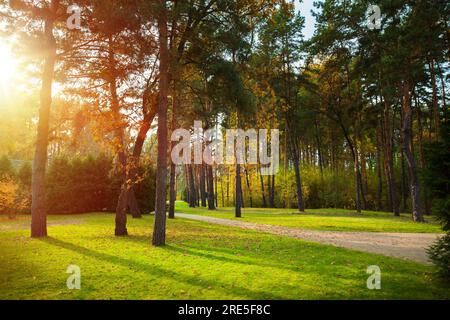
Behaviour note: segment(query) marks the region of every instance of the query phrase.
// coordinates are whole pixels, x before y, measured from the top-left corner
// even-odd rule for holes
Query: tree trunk
[[[275,208],[275,176],[274,174],[270,176],[269,177],[269,204],[270,208]]]
[[[129,187],[127,179],[128,176],[127,171],[127,158],[124,143],[124,131],[120,111],[120,106],[117,92],[116,73],[116,63],[112,37],[110,34],[108,41],[108,48],[109,70],[111,77],[109,85],[110,85],[111,110],[113,114],[115,123],[115,147],[117,154],[120,168],[121,178],[121,189],[116,208],[115,223],[115,236],[124,236],[128,234],[126,225],[127,221],[126,211],[128,203],[128,189]]]
[[[217,168],[215,168],[214,173],[214,188],[215,192],[214,193],[215,203],[216,209],[218,206],[218,181]]]
[[[376,151],[376,158],[377,164],[376,162],[377,170],[378,185],[377,192],[377,211],[381,211],[382,209],[382,196],[383,188],[382,173],[381,152],[381,145],[380,130],[380,126],[379,125],[376,131],[377,144]]]
[[[261,166],[259,166],[259,174],[261,186],[262,203],[262,207],[265,208],[267,207],[267,204],[265,195],[265,191],[263,175],[261,173]]]
[[[354,169],[355,174],[354,175],[355,181],[356,205],[356,209],[357,213],[361,213],[361,176],[360,169],[358,152],[356,148],[356,144],[353,143],[344,125],[341,121],[339,121],[339,125],[340,125],[343,132],[346,140],[350,148],[353,159]]]
[[[195,185],[196,199],[197,200],[196,205],[198,207],[200,207],[201,192],[200,189],[200,177],[201,165],[195,165],[194,168],[194,174],[195,182],[194,187]]]
[[[438,99],[437,95],[436,74],[434,64],[434,60],[430,58],[429,64],[431,76],[432,88],[432,98],[433,114],[433,118],[435,133],[435,140],[438,140],[440,135],[440,119]]]
[[[128,206],[131,212],[133,218],[141,218],[142,216],[135,194],[135,183],[138,179],[137,175],[138,175],[139,162],[146,137],[157,111],[157,107],[153,104],[151,105],[151,109],[147,111],[147,100],[144,96],[142,109],[143,107],[144,116],[143,121],[140,128],[134,144],[133,154],[131,158],[131,166],[128,173],[129,177],[126,179],[131,181],[131,184],[128,189]]]
[[[185,189],[186,197],[186,201],[190,206],[190,198],[191,198],[190,194],[190,190],[189,173],[188,164],[185,164],[184,168],[185,176],[185,182],[186,184]]]
[[[303,198],[301,178],[300,171],[300,160],[299,147],[297,142],[293,136],[289,129],[290,127],[286,116],[286,124],[287,128],[286,132],[290,137],[289,141],[290,145],[290,152],[293,160],[295,175],[296,182],[296,186],[297,204],[299,212],[305,212],[305,207]]]
[[[196,204],[196,197],[194,181],[193,166],[193,164],[188,164],[188,171],[189,189],[190,198],[189,201],[189,206],[193,208],[195,208]]]
[[[241,182],[240,169],[240,165],[238,162],[236,165],[236,169],[235,186],[236,184],[235,191],[235,217],[240,218],[241,216],[241,211],[242,201],[241,196],[242,198],[242,193],[241,189],[242,187]]]
[[[242,182],[242,175],[241,177],[241,185],[240,189],[241,197],[240,196],[241,204],[241,208],[245,208],[245,199],[243,191]],[[242,170],[239,171],[242,173]]]
[[[404,212],[406,211],[407,207],[407,179],[405,170],[405,166],[404,153],[402,149],[400,157],[401,165],[401,188],[402,200],[401,211]]]
[[[403,84],[403,97],[402,106],[403,120],[402,129],[403,141],[402,145],[405,155],[409,169],[410,190],[411,194],[412,206],[412,212],[414,221],[418,222],[422,222],[424,221],[422,213],[420,206],[420,201],[419,182],[417,176],[417,170],[413,152],[411,148],[412,144],[412,132],[411,121],[412,117],[411,98],[410,93],[411,87],[408,79]]]
[[[384,151],[384,156],[386,172],[388,183],[389,193],[389,197],[391,205],[391,209],[395,216],[399,216],[400,212],[396,192],[396,182],[394,170],[393,159],[393,148],[392,129],[390,121],[390,106],[386,99],[384,99],[384,111],[383,115],[384,119],[384,133],[383,137]]]
[[[158,154],[157,161],[156,184],[155,217],[152,243],[155,247],[165,245],[166,223],[166,197],[167,175],[167,151],[168,143],[167,132],[168,78],[169,56],[167,42],[167,14],[165,5],[165,1],[161,1],[160,13],[158,19],[159,43],[160,50],[159,81],[158,121],[158,128],[157,132],[158,142]]]
[[[247,167],[245,167],[245,173],[247,189],[248,189],[249,193],[250,208],[254,207],[253,206],[253,200],[251,188],[249,177],[249,175]]]
[[[170,171],[169,194],[169,206],[168,219],[175,219],[175,212],[176,190],[176,166],[174,162],[170,160]],[[176,87],[174,83],[174,88],[172,96],[172,117],[171,130],[172,132],[176,130],[177,122],[176,118],[177,106],[178,101],[177,100],[177,96]],[[171,151],[175,146],[176,142],[171,141]]]
[[[225,207],[225,197],[224,193],[223,178],[223,174],[221,173],[220,179],[221,195],[221,201],[222,207]]]
[[[227,199],[226,202],[227,207],[229,207],[229,200],[230,188],[231,176],[230,172],[230,168],[228,168],[227,177],[227,184],[226,199]]]
[[[289,150],[288,141],[288,134],[287,130],[284,136],[284,159],[283,172],[284,186],[283,190],[284,194],[283,196],[284,202],[284,207],[289,209],[290,205],[290,198],[288,184],[288,176],[287,178],[288,170],[288,148]]]
[[[206,207],[207,206],[206,201],[207,201],[206,197],[205,182],[205,170],[206,172],[205,164],[201,164],[200,167],[200,187],[201,201],[201,205],[202,207]]]
[[[170,173],[169,200],[169,207],[168,218],[170,219],[174,219],[175,217],[175,212],[176,192],[176,165],[172,162],[171,161],[170,169]]]
[[[45,200],[45,179],[47,160],[47,154],[49,126],[50,110],[52,102],[52,86],[54,74],[54,69],[56,58],[56,42],[53,33],[54,21],[53,15],[49,16],[45,19],[44,34],[44,40],[47,54],[45,58],[42,77],[42,83],[40,95],[39,121],[37,131],[36,147],[32,175],[32,201],[31,210],[32,214],[31,223],[31,237],[38,238],[47,236],[47,228]],[[52,1],[51,5],[52,9],[56,11],[59,5],[59,1]]]
[[[359,167],[359,158],[356,148],[353,153],[354,153],[354,166],[355,174],[356,194],[356,207],[357,213],[361,213],[362,208],[361,205],[361,175]]]
[[[293,161],[296,180],[296,185],[297,201],[298,209],[301,213],[305,211],[305,207],[301,188],[301,179],[299,165],[299,160],[298,155],[295,155]]]
[[[361,142],[360,149],[360,158],[361,178],[361,182],[360,180],[361,188],[361,193],[363,206],[363,210],[367,210],[367,205],[366,196],[368,193],[368,185],[367,170],[366,166],[367,166],[365,155],[366,156],[365,152],[364,143],[360,136],[360,144]]]
[[[243,195],[242,191],[241,172],[241,168],[239,159],[242,155],[238,156],[237,151],[235,146],[234,145],[235,151],[236,168],[235,185],[235,217],[240,218],[241,216],[241,209],[243,206]],[[240,115],[236,114],[236,127],[239,128],[239,116]]]
[[[318,128],[317,118],[315,118],[315,134],[314,134],[316,139],[319,164],[321,175],[322,178],[323,176],[323,172],[324,162],[322,152],[322,144]]]
[[[446,110],[446,112],[444,112],[444,120],[448,120],[446,118],[447,111],[446,100],[446,94],[445,81],[442,72],[442,70],[439,63],[437,63],[438,70],[439,72],[439,76],[441,81],[442,99],[443,110]]]
[[[137,201],[135,193],[134,186],[131,186],[128,191],[128,206],[131,213],[132,217],[133,218],[137,219],[142,218],[142,214]]]
[[[212,166],[210,165],[206,165],[207,171],[207,182],[208,198],[207,196],[208,204],[208,210],[214,210],[216,209],[215,205],[214,186],[214,180]]]
[[[115,235],[118,236],[125,236],[128,234],[126,225],[127,221],[126,210],[128,202],[128,192],[127,188],[128,188],[126,181],[125,183],[122,183],[121,190],[116,208],[115,227]]]
[[[418,140],[419,144],[420,160],[421,168],[423,169],[427,167],[423,143],[423,133],[422,118],[422,114],[419,102],[418,103],[418,99],[416,96],[416,105],[418,124]],[[431,214],[431,203],[429,193],[427,189],[426,188],[424,193],[425,209],[425,214]]]

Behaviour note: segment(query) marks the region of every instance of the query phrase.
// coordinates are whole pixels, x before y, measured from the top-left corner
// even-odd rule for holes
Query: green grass
[[[433,217],[426,216],[427,223],[416,223],[412,221],[410,214],[403,214],[399,217],[395,217],[392,213],[387,212],[365,211],[361,214],[357,214],[355,211],[342,209],[309,209],[304,213],[300,213],[294,209],[243,208],[242,213],[242,221],[273,225],[316,230],[357,231],[380,232],[402,232],[425,233],[441,233],[443,232],[440,226]],[[235,219],[234,214],[234,208],[219,208],[214,211],[209,211],[205,208],[191,208],[184,202],[178,201],[176,205],[176,211],[185,213],[211,216],[220,218]]]
[[[85,215],[50,217],[50,223],[57,224],[49,227],[49,237],[45,239],[33,239],[29,238],[28,221],[11,222],[6,219],[0,220],[0,299],[342,299],[450,299],[450,289],[432,276],[433,267],[382,256],[305,242],[300,240],[182,219],[168,221],[167,243],[165,247],[155,248],[150,245],[153,221],[153,217],[147,216],[140,220],[129,219],[129,237],[113,237],[114,225],[114,216],[110,214],[87,214]],[[368,290],[366,286],[367,275],[366,270],[369,265],[379,265],[382,272],[382,290]],[[81,269],[81,290],[68,290],[66,286],[66,270],[69,264],[77,264]]]

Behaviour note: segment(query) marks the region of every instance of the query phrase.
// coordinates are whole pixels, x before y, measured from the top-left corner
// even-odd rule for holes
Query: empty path
[[[279,226],[261,224],[236,220],[227,219],[180,213],[176,213],[177,217],[207,222],[210,223],[259,231],[272,234],[292,237],[314,242],[322,243],[367,252],[385,255],[397,258],[405,259],[421,263],[430,264],[425,250],[441,235],[431,233],[392,233],[370,232],[353,232],[331,231],[310,230]]]

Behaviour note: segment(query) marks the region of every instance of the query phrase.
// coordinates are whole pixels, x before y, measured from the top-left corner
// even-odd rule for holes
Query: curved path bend
[[[400,258],[426,264],[430,264],[426,252],[427,248],[437,239],[442,235],[434,233],[393,233],[371,232],[352,232],[332,231],[310,230],[279,226],[270,225],[227,219],[189,214],[180,213],[176,213],[177,217],[206,222],[216,224],[252,230],[278,235],[291,237],[309,241],[332,245],[365,252],[380,254],[396,258]]]

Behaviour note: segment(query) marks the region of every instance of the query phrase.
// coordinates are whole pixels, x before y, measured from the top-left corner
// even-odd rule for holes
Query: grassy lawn
[[[150,245],[153,217],[147,216],[140,220],[129,219],[129,236],[120,238],[113,237],[114,216],[110,214],[86,214],[84,215],[50,217],[49,239],[30,239],[27,218],[12,222],[6,219],[0,220],[0,299],[336,299],[340,298],[347,299],[450,299],[450,290],[431,275],[432,267],[387,257],[305,242],[300,240],[182,219],[168,221],[167,246],[156,249]],[[68,290],[66,286],[66,270],[69,264],[77,264],[81,269],[81,290]],[[369,265],[378,265],[382,272],[382,290],[368,290],[366,286],[367,275],[366,270]]]
[[[298,228],[318,230],[353,231],[384,232],[443,233],[439,224],[435,221],[433,217],[426,216],[427,223],[416,223],[412,221],[410,214],[403,214],[399,217],[395,217],[391,212],[364,211],[362,214],[357,214],[355,211],[343,209],[307,209],[306,213],[300,214],[294,209],[243,208],[241,221]],[[184,202],[178,201],[176,205],[177,212],[211,216],[220,218],[235,219],[234,214],[234,208],[219,208],[215,211],[209,211],[205,208],[191,208]]]

